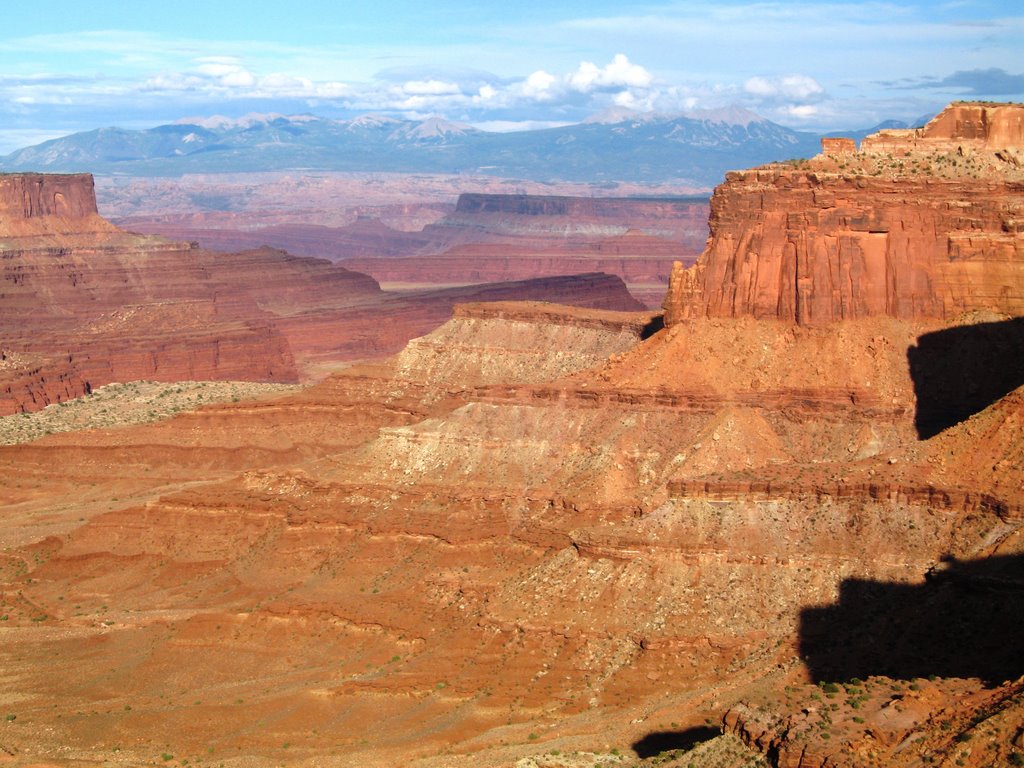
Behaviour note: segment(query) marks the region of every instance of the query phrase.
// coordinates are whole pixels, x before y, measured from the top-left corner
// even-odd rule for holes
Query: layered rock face
[[[372,278],[319,259],[293,256],[270,247],[225,255],[180,243],[123,232],[97,216],[92,179],[88,174],[55,177],[29,174],[0,177],[0,330],[0,413],[33,410],[86,393],[108,382],[147,379],[163,381],[222,379],[293,382],[317,366],[396,352],[410,338],[427,332],[446,321],[455,302],[493,298],[550,300],[623,310],[640,308],[619,279],[597,274],[427,292],[414,296],[386,295]]]
[[[858,154],[824,154],[795,167],[780,165],[729,174],[712,199],[710,243],[692,270],[675,266],[665,304],[668,324],[697,316],[777,318],[806,325],[873,316],[949,321],[966,313],[983,310],[1009,314],[1024,314],[1024,233],[1019,212],[1024,208],[1024,172],[1014,159],[1024,145],[1018,134],[1024,107],[1009,106],[996,108],[953,106],[938,116],[926,127],[901,138],[899,144],[868,137]]]
[[[864,152],[930,151],[938,148],[960,152],[961,156],[965,150],[1020,151],[1024,146],[1024,112],[1019,105],[963,102],[952,104],[921,128],[905,130],[885,130],[864,139],[861,148]]]
[[[824,328],[748,318],[694,320],[660,331],[651,314],[582,310],[531,302],[459,305],[452,320],[384,364],[354,367],[288,399],[214,407],[148,427],[64,435],[0,450],[0,484],[8,510],[0,603],[13,631],[0,654],[21,707],[4,744],[26,758],[67,747],[86,760],[115,737],[129,759],[141,761],[155,738],[172,754],[224,753],[262,760],[318,760],[341,744],[351,765],[511,766],[526,752],[627,750],[647,735],[719,720],[756,748],[784,738],[732,705],[813,680],[803,663],[845,665],[863,678],[894,666],[939,674],[1013,669],[1015,654],[976,651],[968,641],[942,656],[942,637],[884,644],[893,654],[859,656],[858,643],[889,636],[879,604],[906,603],[904,622],[935,621],[928,605],[965,604],[958,591],[931,590],[927,575],[944,554],[968,562],[991,555],[1014,558],[1024,551],[1019,390],[933,441],[918,442],[914,426],[915,392],[906,353],[923,329],[908,321],[877,317]],[[834,740],[788,743],[785,752],[840,764],[840,715],[832,715]],[[943,706],[979,696],[977,681],[940,682]],[[903,721],[871,721],[874,735],[899,740]],[[1013,592],[1001,595],[1004,624],[1018,616]],[[953,736],[963,730],[960,716],[944,715]],[[97,659],[113,672],[96,680]],[[878,589],[856,602],[862,584]]]

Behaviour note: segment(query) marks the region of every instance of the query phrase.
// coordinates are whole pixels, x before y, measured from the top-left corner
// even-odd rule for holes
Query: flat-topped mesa
[[[621,236],[632,229],[689,243],[696,234],[699,238],[698,244],[704,241],[707,200],[702,196],[646,198],[559,196],[551,195],[464,193],[459,196],[455,211],[424,231],[435,235],[453,229],[485,229],[492,235],[518,236],[556,235],[563,237],[578,235]]]
[[[664,305],[667,326],[695,316],[776,318],[806,325],[873,316],[947,321],[974,310],[1022,316],[1024,309],[1024,105],[953,104],[922,129],[900,132],[886,131],[866,139],[858,153],[846,142],[830,141],[816,158],[730,173],[712,196],[709,243],[693,268],[674,265]]]
[[[19,173],[15,174],[0,174],[0,237],[17,237],[41,234],[58,234],[85,231],[116,231],[115,227],[98,215],[92,174],[57,174]]]
[[[671,216],[687,217],[692,206],[701,202],[700,196],[691,199],[674,197],[654,198],[635,198],[591,197],[524,194],[464,193],[459,196],[456,206],[456,213],[467,214],[511,214],[527,216],[578,216],[620,219],[632,212],[635,217],[637,212],[653,217],[657,215],[663,218]]]

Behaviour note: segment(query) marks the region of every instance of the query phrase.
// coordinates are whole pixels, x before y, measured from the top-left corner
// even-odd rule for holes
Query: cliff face
[[[692,270],[674,267],[665,304],[668,325],[695,316],[776,318],[806,324],[882,315],[899,318],[951,320],[962,313],[979,310],[1024,314],[1024,177],[1014,160],[1022,145],[991,152],[991,141],[1018,141],[1013,125],[1024,116],[1024,107],[1004,107],[987,133],[964,144],[955,136],[980,134],[981,117],[972,123],[953,106],[919,132],[914,132],[905,151],[823,155],[797,165],[780,165],[729,174],[712,198],[709,245]],[[879,146],[866,138],[864,146]]]

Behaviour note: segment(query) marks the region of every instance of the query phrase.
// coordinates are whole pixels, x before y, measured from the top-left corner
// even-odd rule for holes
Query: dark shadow
[[[849,578],[841,584],[839,602],[832,606],[802,610],[800,624],[800,652],[814,681],[843,681],[880,674],[903,680],[927,676],[980,678],[987,684],[995,684],[1024,675],[1024,656],[1019,642],[1024,635],[1024,554],[967,561],[948,559],[931,570],[924,584],[908,585]]]
[[[715,727],[699,726],[680,731],[658,731],[648,734],[636,742],[632,744],[632,748],[641,759],[655,756],[665,752],[676,750],[687,751],[699,744],[721,735],[721,730]]]
[[[927,439],[977,413],[1024,383],[1024,317],[1009,320],[949,328],[919,336],[916,346],[908,347],[907,355],[917,401],[915,424],[920,439]]]
[[[653,317],[643,328],[640,337],[644,341],[665,328],[664,316],[660,314]]]

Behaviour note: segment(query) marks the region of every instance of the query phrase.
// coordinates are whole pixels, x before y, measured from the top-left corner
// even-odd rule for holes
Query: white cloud
[[[260,88],[273,93],[302,92],[310,91],[313,87],[312,82],[305,78],[299,78],[280,73],[274,73],[260,78]]]
[[[581,62],[576,71],[568,75],[567,80],[570,86],[575,90],[586,93],[596,88],[619,87],[626,87],[645,88],[651,85],[653,77],[644,67],[631,63],[626,55],[620,53],[615,55],[611,63],[602,68],[591,62],[587,61]]]
[[[767,79],[759,76],[748,79],[744,85],[744,90],[751,95],[763,97],[775,96],[777,92],[776,86]]]
[[[460,87],[454,83],[433,79],[425,81],[408,81],[402,86],[405,93],[416,95],[432,95],[455,94],[461,93]]]
[[[807,119],[817,117],[819,113],[818,107],[811,105],[792,105],[783,109],[784,113],[794,118],[801,119]]]
[[[646,112],[651,111],[654,109],[652,96],[640,97],[631,91],[625,90],[614,95],[612,99],[615,105],[639,112]]]
[[[551,98],[553,96],[552,87],[557,80],[554,76],[542,70],[538,70],[528,76],[522,86],[522,91],[527,97],[542,100]]]
[[[470,123],[472,126],[481,130],[492,132],[502,133],[562,127],[572,123],[564,121],[520,120],[488,120]]]

